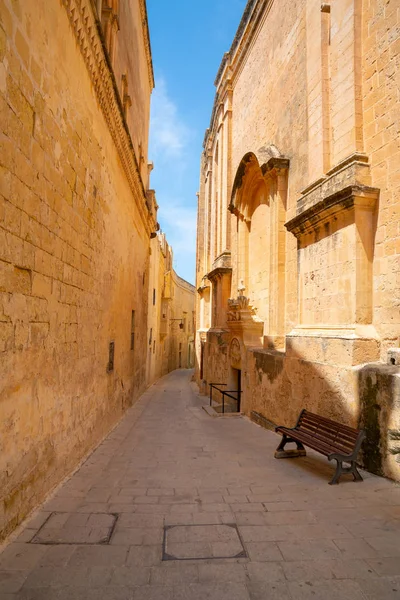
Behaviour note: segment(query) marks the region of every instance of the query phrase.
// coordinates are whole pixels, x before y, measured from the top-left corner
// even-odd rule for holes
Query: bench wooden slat
[[[282,431],[288,436],[299,441],[304,442],[307,446],[311,447],[316,450],[320,450],[322,454],[324,454],[327,456],[339,452],[341,453],[347,453],[347,449],[343,452],[343,450],[331,445],[327,442],[320,440],[308,435],[301,431],[297,431],[293,432],[292,430],[280,428],[276,431]]]
[[[358,436],[351,439],[343,435],[340,430],[336,431],[327,431],[320,427],[300,427],[295,429],[299,431],[303,431],[312,435],[318,435],[333,442],[337,442],[342,444],[350,448],[352,448]]]
[[[310,421],[319,423],[323,423],[332,428],[339,428],[345,432],[351,435],[358,434],[358,430],[351,427],[334,421],[325,417],[322,417],[313,413],[309,412],[305,410],[300,419],[299,426],[302,421]]]
[[[315,428],[316,429],[308,429],[301,427],[296,431],[307,433],[312,436],[318,439],[325,441],[329,441],[332,445],[337,446],[341,448],[346,451],[350,451],[353,449],[355,442],[357,438],[350,440],[343,438],[340,432],[333,433],[329,432],[326,432],[323,430]]]
[[[357,438],[359,433],[358,430],[352,429],[349,431],[348,427],[338,423],[331,425],[331,423],[324,419],[309,418],[309,413],[306,418],[302,418],[296,427],[296,429],[322,430],[329,437],[340,437],[344,440],[348,440],[349,444],[353,444]]]
[[[315,424],[308,424],[300,423],[302,424],[295,429],[314,432],[319,431],[325,435],[329,437],[335,438],[340,436],[340,438],[347,441],[351,446],[357,438],[358,434],[350,437],[346,432],[343,432],[339,429],[334,430],[330,429],[323,425]]]

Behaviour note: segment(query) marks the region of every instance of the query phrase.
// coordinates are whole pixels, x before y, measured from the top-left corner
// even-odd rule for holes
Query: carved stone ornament
[[[229,356],[231,360],[231,364],[234,365],[240,365],[241,361],[241,349],[239,340],[237,338],[233,338],[230,345],[229,350]]]
[[[227,318],[228,322],[231,321],[237,321],[253,319],[253,320],[257,321],[259,320],[256,314],[256,309],[250,305],[249,298],[245,296],[240,294],[237,298],[233,299],[228,299],[228,307]]]
[[[62,0],[78,45],[84,60],[100,106],[122,163],[132,194],[149,235],[155,228],[154,219],[149,220],[147,212],[149,210],[146,204],[146,194],[141,177],[138,160],[133,149],[133,144],[123,112],[123,106],[116,90],[115,77],[105,53],[99,33],[100,24],[95,14],[91,0]],[[154,82],[147,22],[146,7],[144,0],[140,0],[139,5],[141,13],[142,25],[150,88],[154,88]]]

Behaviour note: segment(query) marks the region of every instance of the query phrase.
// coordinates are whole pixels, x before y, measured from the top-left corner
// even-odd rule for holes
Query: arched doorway
[[[275,148],[272,156],[267,151],[256,154],[250,152],[244,156],[238,168],[234,182],[229,210],[237,217],[236,240],[236,263],[233,276],[233,288],[244,288],[244,295],[248,297],[252,306],[257,310],[257,315],[264,323],[264,344],[268,336],[268,345],[272,344],[280,348],[284,342],[285,320],[284,310],[285,280],[286,231],[284,225],[286,219],[287,175],[289,161],[279,155]],[[266,157],[266,163],[259,162]]]

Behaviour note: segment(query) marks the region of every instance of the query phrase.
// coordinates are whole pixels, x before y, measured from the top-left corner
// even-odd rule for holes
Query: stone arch
[[[248,205],[249,193],[252,189],[259,187],[266,186],[266,192],[270,179],[270,175],[278,168],[283,168],[287,169],[289,165],[289,161],[280,154],[278,149],[273,145],[262,146],[256,153],[251,151],[246,153],[241,160],[238,166],[232,188],[229,210],[235,214],[239,214],[246,219],[251,218],[251,213],[255,209]]]
[[[245,295],[249,297],[251,304],[258,310],[258,315],[264,322],[264,335],[276,337],[284,335],[284,315],[282,310],[284,293],[285,245],[285,230],[287,190],[287,173],[290,161],[281,155],[275,146],[264,146],[256,152],[249,152],[244,155],[238,166],[233,184],[229,209],[237,218],[237,231],[236,235],[237,249],[236,280],[232,281],[239,289],[242,280],[246,290]]]

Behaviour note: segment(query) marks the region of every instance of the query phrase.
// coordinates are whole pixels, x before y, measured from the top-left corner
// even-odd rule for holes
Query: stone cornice
[[[216,268],[209,272],[207,275],[208,280],[212,282],[217,279],[221,278],[222,276],[226,274],[230,274],[232,272],[232,268],[230,267],[216,267]]]
[[[153,66],[152,61],[152,56],[150,38],[149,30],[147,13],[146,2],[145,0],[140,0],[139,2],[142,21],[142,27],[144,42],[146,56],[149,76],[150,87],[152,90],[155,86]]]
[[[100,106],[111,135],[117,150],[138,209],[145,227],[149,234],[156,227],[146,207],[146,194],[143,184],[128,127],[124,117],[118,90],[113,72],[104,48],[101,31],[101,25],[95,14],[91,0],[62,0],[74,34],[84,60]]]
[[[173,270],[172,271],[172,275],[174,283],[187,291],[194,293],[196,292],[196,287],[181,277]]]
[[[297,237],[299,237],[319,227],[326,221],[335,215],[345,210],[350,210],[356,207],[369,210],[373,210],[379,194],[379,189],[360,185],[352,185],[340,190],[308,208],[285,224],[286,229]]]

